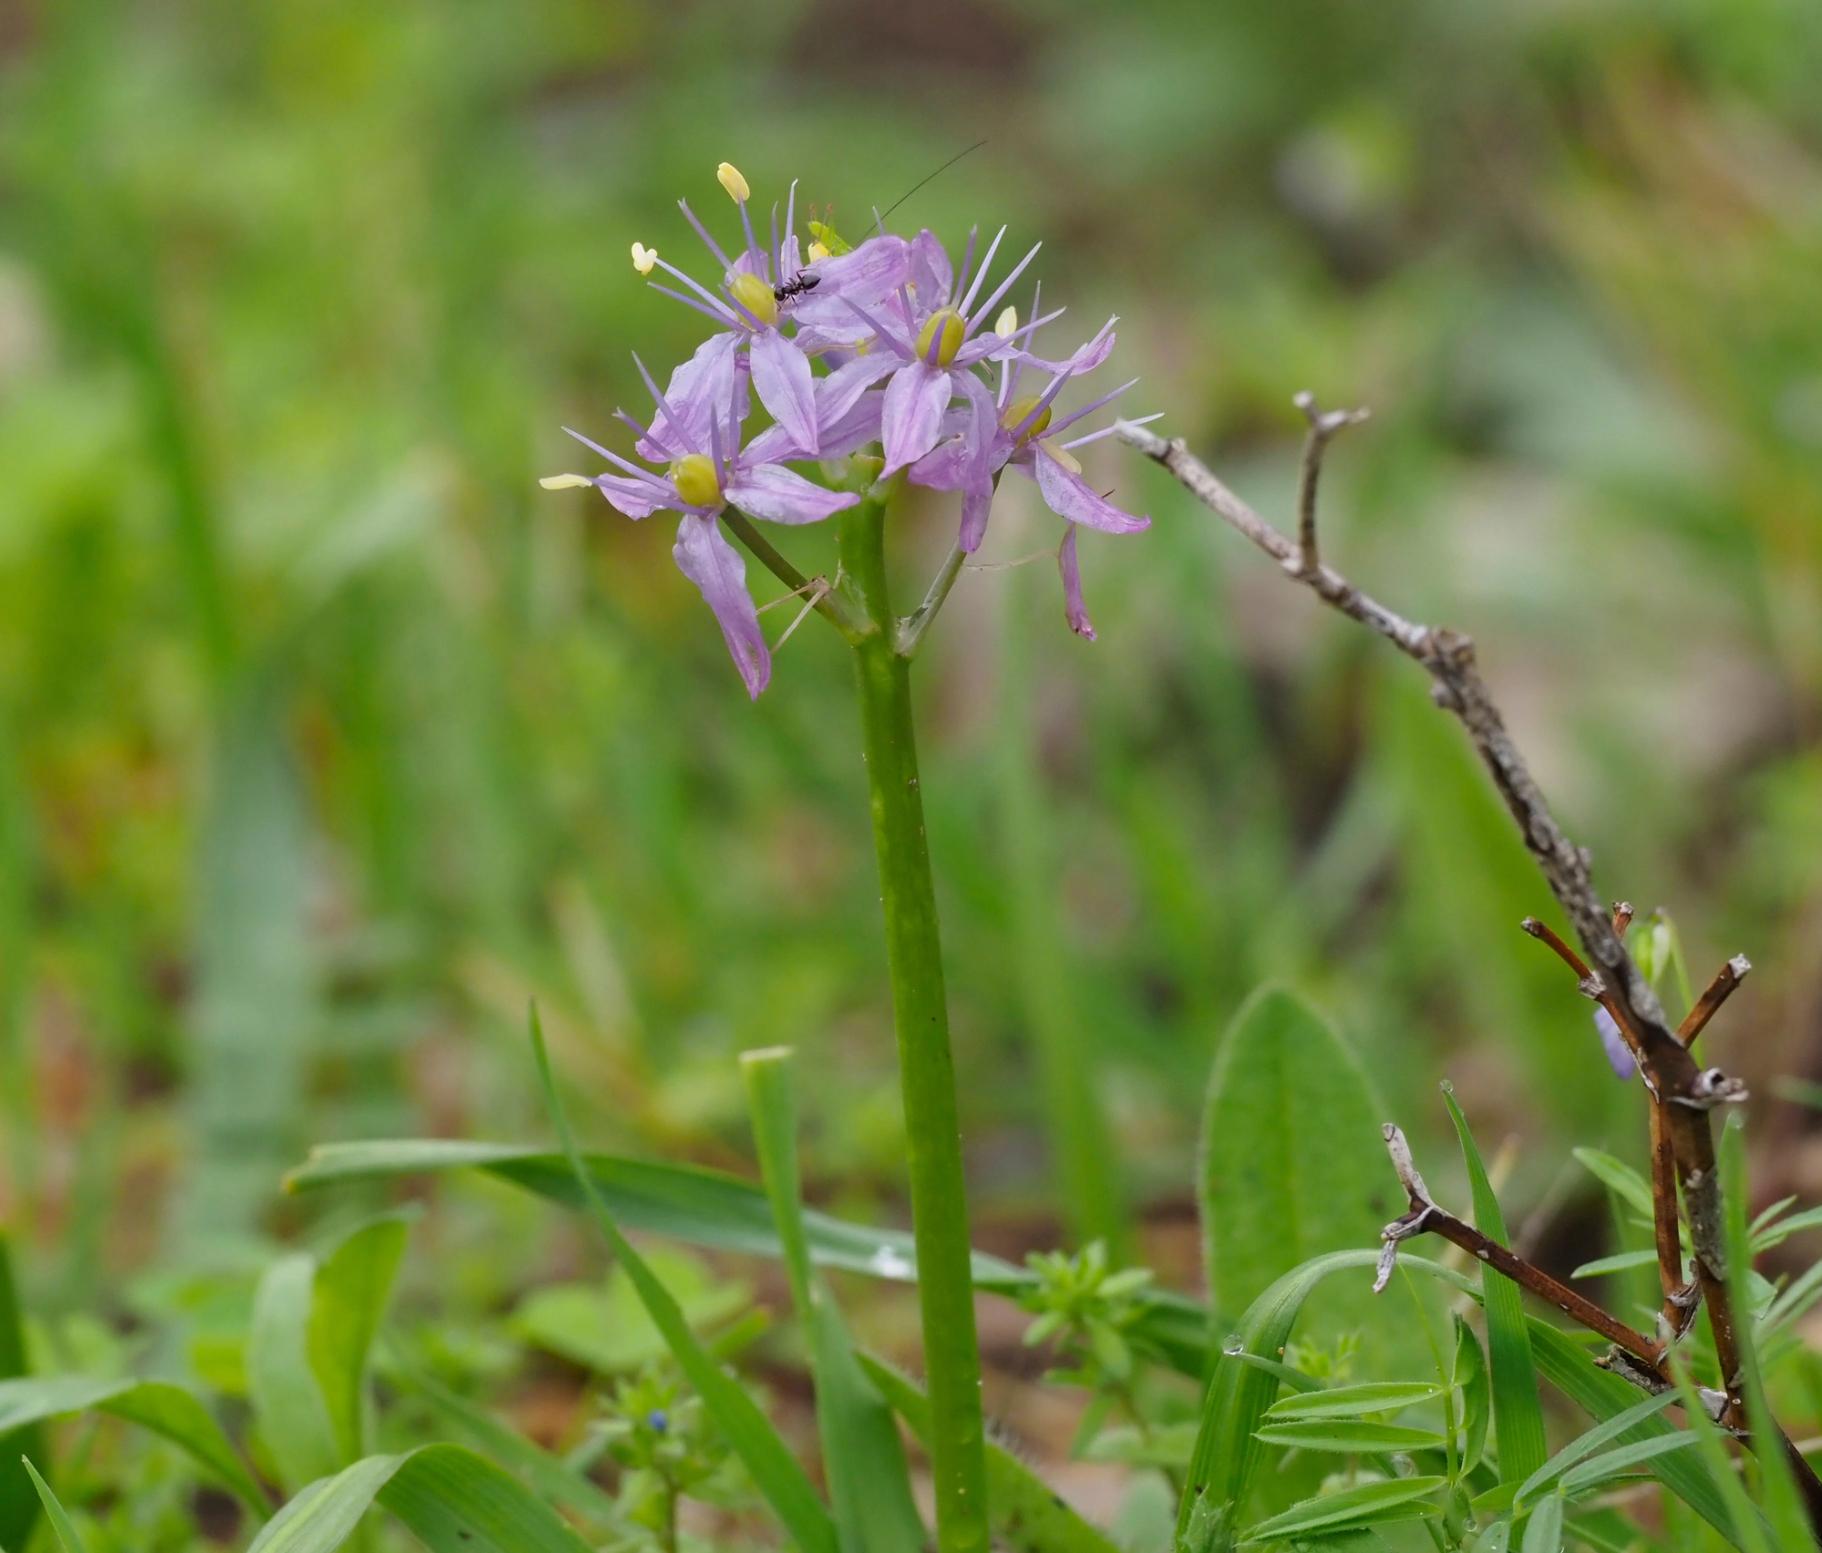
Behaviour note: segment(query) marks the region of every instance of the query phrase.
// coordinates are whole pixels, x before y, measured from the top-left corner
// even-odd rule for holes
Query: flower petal
[[[776,463],[740,468],[724,490],[728,500],[750,516],[777,523],[799,525],[820,521],[859,502],[857,493],[830,491]]]
[[[678,569],[697,586],[721,627],[729,651],[751,697],[756,699],[770,680],[770,659],[754,603],[745,585],[745,564],[739,552],[725,539],[715,518],[694,515],[682,518],[673,552]]]
[[[622,476],[603,475],[594,477],[593,483],[615,510],[636,521],[660,510],[675,510],[681,504],[675,499],[665,500],[665,493],[651,483]]]
[[[883,476],[889,476],[917,460],[934,447],[941,433],[944,413],[954,392],[949,372],[918,360],[897,371],[886,388],[882,412]]]
[[[1066,619],[1072,631],[1090,641],[1096,640],[1096,632],[1087,613],[1083,596],[1077,549],[1077,526],[1072,523],[1067,525],[1058,553],[1058,562],[1064,591]]]
[[[909,281],[915,290],[920,309],[934,309],[948,302],[953,285],[953,269],[949,258],[941,243],[930,230],[924,228],[911,241],[909,247]]]
[[[815,387],[808,358],[776,329],[766,329],[752,336],[750,351],[753,386],[764,406],[806,456],[815,456],[819,451]]]
[[[638,446],[639,455],[655,462],[668,462],[684,452],[706,452],[710,446],[710,425],[719,417],[724,423],[732,407],[736,419],[744,419],[745,406],[737,401],[737,349],[746,337],[743,332],[729,331],[712,336],[700,346],[689,360],[675,368],[664,396],[670,412],[655,410],[652,430],[661,443],[648,436]]]
[[[899,364],[889,353],[870,353],[852,358],[816,383],[818,417],[824,426],[844,417],[864,391],[895,370]]]
[[[1043,500],[1050,509],[1068,520],[1109,533],[1125,534],[1143,531],[1150,526],[1150,517],[1128,514],[1096,494],[1079,476],[1065,467],[1048,447],[1039,444],[1035,473]]]

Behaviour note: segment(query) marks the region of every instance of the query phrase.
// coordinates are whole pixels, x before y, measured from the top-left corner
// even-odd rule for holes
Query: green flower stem
[[[867,769],[900,1062],[924,1347],[931,1411],[930,1443],[939,1548],[944,1553],[984,1553],[988,1545],[985,1451],[964,1174],[937,916],[919,785],[907,659],[896,649],[884,554],[885,500],[877,489],[842,518],[842,565],[878,629],[855,645]]]
[[[822,578],[809,579],[777,550],[743,513],[730,506],[721,513],[723,525],[742,542],[760,563],[791,590],[811,601],[818,612],[831,621],[852,645],[875,629],[872,623],[857,611],[841,592],[827,586]]]

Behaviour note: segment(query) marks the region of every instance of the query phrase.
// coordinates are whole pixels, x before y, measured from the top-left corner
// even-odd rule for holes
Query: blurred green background
[[[1774,1077],[1822,1077],[1822,23],[1814,0],[1620,0],[904,5],[40,0],[7,13],[0,137],[0,1207],[42,1310],[181,1306],[164,1286],[301,1227],[276,1182],[311,1141],[388,1134],[544,1137],[521,1030],[535,993],[590,1134],[606,1146],[748,1168],[736,1051],[786,1041],[807,1056],[812,1195],[849,1211],[899,1217],[902,1150],[854,713],[841,643],[810,620],[750,707],[695,592],[673,569],[664,521],[635,528],[585,494],[540,492],[536,476],[579,465],[562,423],[603,435],[640,394],[629,351],[668,367],[694,344],[696,316],[644,289],[625,257],[633,239],[692,256],[677,196],[728,229],[714,164],[734,160],[766,203],[794,177],[850,231],[976,138],[988,143],[908,201],[895,226],[1008,225],[1081,335],[1121,314],[1116,373],[1266,512],[1289,513],[1300,429],[1291,394],[1374,407],[1329,462],[1326,554],[1409,612],[1471,629],[1519,734],[1606,890],[1676,914],[1697,980],[1742,948],[1759,968],[1710,1038],[1717,1059],[1754,1080],[1761,1192],[1822,1192],[1822,1145]],[[1639,1154],[1637,1095],[1607,1077],[1582,999],[1515,924],[1549,905],[1515,834],[1411,665],[1315,607],[1136,458],[1100,443],[1091,472],[1156,521],[1143,539],[1081,543],[1097,645],[1067,633],[1051,566],[1000,567],[1054,541],[1052,522],[1010,481],[979,571],[965,575],[920,676],[926,775],[982,1242],[1007,1252],[1103,1232],[1195,1283],[1190,1187],[1199,1095],[1222,1024],[1260,980],[1288,979],[1326,1008],[1367,1059],[1389,1112],[1435,1137],[1445,1073],[1508,1165],[1512,1213],[1543,1203],[1561,1259],[1594,1253],[1605,1209],[1562,1165],[1572,1140]],[[534,1283],[550,1262],[548,1217],[498,1202],[434,1220],[438,1298],[485,1308]],[[907,592],[949,545],[953,514],[929,502],[901,535]],[[787,539],[814,566],[825,533]]]

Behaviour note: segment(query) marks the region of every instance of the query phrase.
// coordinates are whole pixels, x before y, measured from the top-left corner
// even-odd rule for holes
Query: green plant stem
[[[945,1553],[983,1553],[988,1544],[985,1449],[963,1164],[937,916],[921,800],[909,686],[909,662],[895,650],[884,554],[885,503],[871,492],[861,505],[844,515],[841,540],[843,566],[880,630],[855,644],[867,771],[901,1073],[926,1370],[931,1407],[930,1445],[939,1548]]]

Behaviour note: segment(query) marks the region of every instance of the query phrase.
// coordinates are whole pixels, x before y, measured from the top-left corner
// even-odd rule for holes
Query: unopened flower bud
[[[711,507],[721,503],[721,488],[717,469],[712,458],[702,453],[691,453],[676,461],[670,468],[670,478],[682,501],[692,507]]]
[[[945,307],[932,313],[921,330],[916,343],[918,358],[933,365],[946,368],[952,364],[963,343],[966,330],[966,321],[956,309]]]
[[[730,163],[723,161],[717,167],[716,176],[722,186],[736,203],[745,203],[750,197],[750,187],[741,173]]]
[[[728,288],[736,302],[763,325],[769,326],[776,323],[778,312],[777,300],[772,287],[760,276],[749,271],[735,273],[728,283]]]

